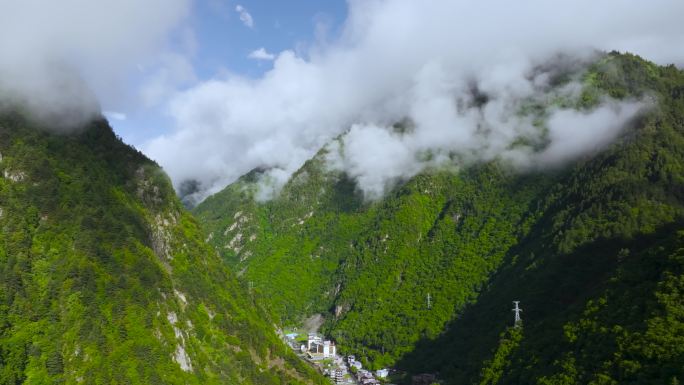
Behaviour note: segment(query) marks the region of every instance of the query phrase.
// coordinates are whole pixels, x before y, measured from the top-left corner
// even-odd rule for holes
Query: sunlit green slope
[[[0,384],[291,384],[320,383],[321,379],[291,353],[275,335],[272,322],[227,269],[215,251],[205,243],[195,219],[186,212],[175,195],[166,175],[152,162],[117,139],[105,121],[96,121],[73,134],[56,134],[30,123],[20,113],[4,113],[0,118],[0,354]]]

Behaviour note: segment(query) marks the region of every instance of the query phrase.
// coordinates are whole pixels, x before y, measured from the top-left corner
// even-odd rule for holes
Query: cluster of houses
[[[315,333],[309,333],[306,344],[301,344],[297,339],[298,333],[291,333],[286,335],[285,335],[287,343],[295,350],[299,350],[301,353],[306,355],[308,359],[316,360],[332,358],[336,357],[337,351],[334,341],[325,340],[319,335]]]
[[[334,341],[325,340],[319,335],[315,333],[309,333],[305,345],[302,340],[297,340],[298,333],[285,334],[286,341],[293,349],[298,351],[307,359],[316,365],[320,367],[324,374],[329,377],[334,384],[346,384],[377,385],[381,384],[380,379],[386,379],[389,373],[389,369],[381,369],[374,372],[363,369],[362,363],[356,360],[355,356],[351,355],[346,357],[346,361],[341,357],[337,355],[337,348]]]
[[[383,369],[377,370],[374,374],[370,371],[363,369],[361,362],[357,361],[353,355],[347,356],[347,363],[350,368],[355,368],[356,374],[356,379],[358,384],[365,385],[378,385],[382,383],[379,379],[387,378],[389,374],[389,369]]]

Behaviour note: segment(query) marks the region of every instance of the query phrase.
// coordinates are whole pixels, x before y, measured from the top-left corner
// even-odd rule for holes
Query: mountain
[[[275,199],[264,202],[256,200],[260,172],[255,170],[193,209],[213,245],[244,282],[249,283],[283,325],[296,325],[317,314],[324,316],[323,331],[338,341],[339,350],[362,357],[363,364],[372,368],[393,365],[411,374],[434,373],[446,383],[517,384],[570,384],[677,383],[684,378],[684,248],[684,73],[674,66],[661,67],[632,55],[613,52],[602,56],[581,70],[582,92],[570,105],[582,111],[596,107],[603,98],[649,100],[652,108],[629,123],[617,140],[606,148],[554,169],[518,171],[498,160],[459,168],[433,168],[397,186],[379,201],[365,202],[353,179],[326,166],[326,147],[295,174]],[[521,301],[523,325],[513,327],[512,300]],[[549,105],[530,105],[530,110],[543,112]],[[560,76],[557,83],[567,82],[570,76]]]
[[[205,244],[198,223],[180,204],[165,173],[154,163],[116,137],[105,120],[95,121],[72,134],[56,133],[33,123],[21,113],[4,111],[0,119],[0,384],[320,384],[325,380],[297,358],[278,338],[268,315],[236,279],[213,249]]]

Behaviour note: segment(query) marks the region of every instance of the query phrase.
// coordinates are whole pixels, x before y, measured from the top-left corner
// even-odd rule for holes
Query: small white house
[[[334,342],[327,340],[323,342],[323,354],[325,358],[335,357],[336,353],[336,346],[335,346]]]
[[[385,378],[388,376],[389,372],[389,370],[387,369],[380,369],[376,371],[376,376],[379,378]]]

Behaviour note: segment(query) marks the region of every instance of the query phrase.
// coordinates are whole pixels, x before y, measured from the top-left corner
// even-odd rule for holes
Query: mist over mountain
[[[258,166],[271,170],[263,178],[264,199],[274,194],[303,163],[334,138],[347,132],[348,149],[335,165],[350,172],[370,198],[382,195],[387,184],[398,177],[408,177],[435,163],[443,163],[456,156],[482,162],[500,156],[521,164],[545,164],[575,157],[597,142],[610,141],[619,126],[639,110],[635,100],[607,100],[593,110],[575,114],[560,104],[545,117],[520,117],[520,109],[530,100],[570,97],[579,89],[575,81],[549,95],[549,86],[573,66],[593,59],[596,50],[630,50],[663,64],[684,60],[679,51],[666,48],[680,45],[684,37],[677,15],[684,11],[680,2],[660,0],[654,3],[570,1],[561,2],[527,1],[520,3],[497,1],[474,5],[468,2],[433,1],[428,4],[401,0],[397,1],[349,1],[349,14],[338,39],[321,41],[306,51],[286,50],[277,54],[271,70],[256,78],[227,75],[206,81],[177,94],[168,106],[176,125],[175,131],[155,138],[144,149],[165,167],[177,185],[187,179],[197,180],[201,187],[195,198],[200,200]],[[510,146],[522,139],[546,144],[544,155],[533,156],[528,149],[511,150]],[[587,127],[572,134],[572,145],[567,146],[559,128],[574,125]],[[394,123],[409,120],[413,129],[400,135],[391,131]],[[432,161],[423,162],[427,152]]]
[[[261,170],[252,171],[193,209],[213,246],[286,326],[305,325],[311,319],[324,319],[320,330],[335,340],[342,354],[353,354],[367,369],[394,368],[401,372],[392,380],[407,384],[618,384],[677,383],[684,377],[683,246],[684,187],[684,72],[674,66],[659,66],[630,54],[609,53],[576,70],[584,74],[579,109],[567,109],[555,135],[559,135],[553,159],[544,150],[528,155],[544,165],[523,169],[512,167],[510,158],[477,156],[481,161],[454,167],[409,168],[411,162],[389,167],[402,151],[386,148],[383,157],[367,148],[358,154],[377,164],[350,176],[351,167],[330,168],[330,157],[337,151],[357,151],[343,135],[306,162],[271,200],[261,200]],[[634,100],[650,100],[651,105],[626,124],[615,117],[606,96],[627,107]],[[371,201],[363,184],[383,179],[376,175],[389,169],[400,179]],[[382,141],[414,146],[399,134],[412,128],[410,123],[397,124]],[[584,130],[595,140],[579,146],[594,149],[578,158],[573,135]],[[539,112],[557,108],[552,98],[529,108]],[[514,323],[512,301],[520,301],[523,310],[521,323]],[[562,90],[574,81],[571,75],[554,86]]]
[[[371,199],[381,196],[392,181],[410,176],[437,163],[453,163],[454,157],[482,161],[501,156],[519,165],[544,164],[581,155],[594,141],[605,142],[614,136],[615,128],[600,124],[573,135],[571,150],[557,151],[565,139],[554,133],[556,127],[578,123],[588,127],[601,120],[627,121],[644,101],[624,101],[624,107],[608,99],[594,111],[574,114],[561,105],[540,120],[520,116],[520,110],[528,100],[564,96],[547,94],[549,83],[573,66],[591,59],[598,50],[629,50],[662,64],[683,62],[680,52],[666,48],[680,45],[684,35],[676,16],[682,11],[680,2],[670,0],[626,5],[616,0],[595,4],[589,1],[549,4],[536,0],[515,4],[499,1],[474,6],[465,2],[435,1],[426,5],[404,0],[382,1],[348,1],[348,15],[338,34],[330,39],[322,35],[309,47],[276,52],[272,69],[252,78],[227,71],[198,82],[193,60],[199,45],[188,21],[198,5],[186,0],[145,3],[126,1],[116,3],[72,1],[58,6],[45,1],[3,2],[1,30],[0,97],[1,105],[23,105],[52,127],[77,126],[100,114],[100,103],[107,108],[126,107],[133,103],[163,110],[165,128],[152,139],[136,144],[166,168],[178,190],[184,181],[197,181],[198,189],[189,200],[199,201],[256,167],[270,169],[263,181],[263,199],[274,196],[296,169],[332,139],[346,132],[350,150],[334,161],[332,167],[345,167]],[[546,156],[531,156],[529,149],[509,149],[522,140],[546,144]],[[400,121],[411,121],[413,129],[398,136],[391,127]],[[359,155],[370,151],[386,159],[383,163]],[[108,109],[108,115],[125,122],[127,114]],[[570,84],[561,94],[571,95],[577,87]]]
[[[129,77],[132,72],[144,73],[144,67],[152,63],[163,61],[174,54],[169,52],[168,37],[189,14],[191,2],[187,0],[151,1],[142,3],[134,0],[110,1],[71,0],[64,2],[37,0],[18,1],[10,0],[0,4],[0,106],[6,110],[19,107],[29,109],[31,119],[37,119],[45,126],[63,131],[81,127],[101,114],[101,103],[112,106],[123,105],[123,100],[140,91],[129,89]]]
[[[339,383],[422,385],[503,384],[679,384],[684,378],[684,53],[684,1],[492,1],[478,4],[464,0],[332,0],[328,2],[269,2],[265,0],[64,0],[0,1],[0,384],[194,384],[317,385]]]

